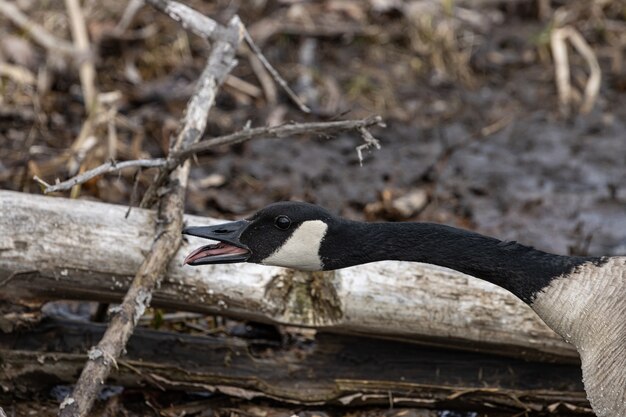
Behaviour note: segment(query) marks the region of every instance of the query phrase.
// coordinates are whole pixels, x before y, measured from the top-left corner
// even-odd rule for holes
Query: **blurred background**
[[[626,254],[626,0],[438,0],[300,1],[296,0],[210,1],[189,0],[184,2],[223,23],[238,13],[263,52],[315,114],[302,114],[271,82],[255,57],[243,50],[210,115],[206,137],[219,136],[251,126],[274,125],[290,121],[336,120],[381,115],[388,127],[373,130],[383,148],[367,152],[361,167],[355,149],[362,141],[355,132],[327,137],[262,139],[201,154],[194,161],[186,202],[186,212],[221,218],[241,218],[274,201],[295,199],[316,203],[348,218],[393,221],[435,221],[469,229],[561,254]],[[205,64],[210,45],[148,6],[124,18],[127,2],[84,0],[83,5],[92,55],[81,60],[64,53],[59,39],[72,43],[67,11],[63,1],[2,0],[0,10],[0,188],[40,194],[34,174],[52,184],[111,160],[164,157],[197,78]],[[135,206],[156,172],[128,170],[97,178],[60,196]],[[85,60],[95,65],[94,85],[103,109],[96,118],[88,118],[79,73]],[[46,45],[7,17],[9,3],[56,38]],[[94,135],[81,135],[87,122]]]

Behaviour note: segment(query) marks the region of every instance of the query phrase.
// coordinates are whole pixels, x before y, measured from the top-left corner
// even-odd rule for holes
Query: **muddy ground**
[[[254,126],[291,121],[313,121],[382,115],[388,127],[373,130],[383,147],[367,152],[361,167],[355,149],[362,141],[355,133],[319,138],[261,139],[200,155],[194,163],[187,201],[187,212],[226,218],[242,217],[274,201],[292,199],[314,202],[351,218],[375,220],[413,220],[442,222],[563,254],[626,254],[626,70],[623,52],[626,45],[626,2],[472,1],[447,2],[407,1],[325,1],[192,2],[188,3],[223,22],[238,12],[269,58],[317,115],[304,115],[278,90],[275,97],[262,86],[245,53],[233,74],[257,89],[226,85],[219,96],[206,136],[211,137],[241,129],[248,120]],[[71,148],[87,115],[75,64],[46,50],[0,16],[0,61],[23,69],[36,78],[25,82],[3,72],[0,105],[0,188],[40,193],[31,176],[38,175],[50,183],[105,162],[113,154],[117,160],[162,156],[206,56],[208,44],[184,33],[176,23],[145,6],[124,32],[114,33],[125,4],[88,2],[84,3],[95,54],[99,91],[118,91],[115,141],[109,146],[107,125],[99,128],[98,143],[81,154]],[[591,46],[602,68],[601,88],[591,112],[579,114],[580,101],[575,99],[567,109],[560,107],[549,41],[553,28],[569,25],[577,29]],[[132,192],[134,171],[90,181],[72,196],[122,204],[137,204]],[[60,37],[70,39],[63,2],[51,1],[42,8],[29,1],[17,2],[27,15]],[[582,96],[588,73],[586,62],[570,47],[572,86]],[[138,194],[145,190],[154,175],[149,169],[138,175]],[[258,415],[237,401],[219,410],[237,409],[236,415]],[[413,196],[409,210],[397,210],[397,199]],[[343,415],[344,411],[325,410],[319,414]],[[397,415],[423,415],[413,409]]]

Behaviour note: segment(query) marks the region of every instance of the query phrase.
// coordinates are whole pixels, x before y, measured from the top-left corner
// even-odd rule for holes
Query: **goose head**
[[[211,264],[245,262],[286,267],[302,270],[313,271],[325,269],[320,252],[320,247],[328,231],[337,220],[323,208],[310,204],[298,202],[281,202],[269,205],[247,219],[213,226],[201,227],[189,227],[182,231],[186,234],[217,241],[218,243],[200,247],[189,254],[185,259],[185,263],[192,266]]]

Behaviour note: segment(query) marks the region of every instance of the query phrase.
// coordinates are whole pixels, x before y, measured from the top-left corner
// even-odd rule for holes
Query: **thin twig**
[[[599,93],[601,81],[601,69],[597,59],[592,49],[579,32],[572,27],[567,26],[553,31],[550,39],[555,68],[555,75],[561,110],[565,115],[569,114],[571,108],[573,95],[573,88],[571,84],[570,67],[566,41],[569,40],[574,47],[585,60],[589,68],[590,75],[586,84],[584,94],[584,98],[579,111],[584,114],[591,111]]]
[[[43,192],[47,194],[48,193],[68,190],[77,185],[82,184],[97,176],[133,167],[150,168],[163,167],[167,161],[163,158],[159,158],[155,159],[145,159],[125,161],[121,162],[111,161],[105,163],[95,168],[62,182],[57,183],[53,185],[47,183],[36,176],[33,179],[43,186]]]
[[[325,135],[337,132],[364,128],[376,125],[382,125],[382,119],[379,115],[363,119],[328,122],[298,123],[291,123],[279,126],[261,127],[244,130],[227,135],[200,142],[177,154],[176,157],[185,159],[194,154],[212,149],[219,146],[238,144],[258,137],[273,138],[277,138],[307,134],[311,134]]]
[[[66,7],[68,12],[70,22],[70,26],[76,49],[81,53],[89,55],[90,47],[85,20],[81,7],[78,0],[65,0]],[[95,85],[95,68],[92,60],[87,59],[82,62],[79,67],[79,73],[87,114],[95,110],[97,93]]]
[[[243,35],[246,42],[250,48],[258,58],[266,69],[272,76],[277,83],[281,86],[291,99],[299,108],[303,113],[311,113],[311,109],[303,103],[293,90],[289,87],[287,83],[274,68],[265,57],[259,47],[257,46],[246,28],[242,26]]]
[[[4,15],[16,25],[31,36],[33,40],[48,50],[53,51],[76,58],[87,58],[82,51],[77,50],[72,44],[47,32],[43,27],[29,19],[13,2],[9,2],[5,0],[0,0],[0,12]]]
[[[5,76],[11,79],[15,82],[19,84],[29,85],[33,86],[36,82],[36,78],[34,74],[29,70],[23,67],[6,63],[4,62],[0,62],[0,76]]]
[[[555,75],[559,99],[560,109],[563,114],[569,114],[572,94],[571,90],[570,75],[569,61],[565,39],[565,33],[560,29],[555,29],[552,33],[550,39],[552,54],[554,60],[555,70]]]
[[[144,4],[144,0],[130,0],[120,20],[114,29],[113,32],[119,36],[125,32],[130,25],[135,16],[139,10]]]
[[[153,167],[164,168],[169,172],[194,155],[221,146],[239,144],[258,137],[271,138],[277,138],[309,134],[327,135],[341,131],[358,130],[366,143],[357,147],[360,162],[362,158],[361,151],[372,146],[379,148],[379,142],[365,129],[375,125],[384,126],[380,116],[374,116],[364,119],[328,122],[300,123],[290,123],[285,125],[247,129],[227,135],[221,136],[197,143],[179,152],[172,152],[171,157],[167,159],[162,158],[135,160],[120,162],[108,162],[65,181],[52,185],[36,176],[34,178],[42,187],[44,193],[68,190],[97,176],[132,167],[155,168]],[[158,189],[163,184],[158,184],[158,178],[154,182],[154,187]]]
[[[247,57],[252,70],[260,83],[264,93],[268,106],[274,106],[277,101],[277,92],[275,84],[260,60],[251,50],[246,51],[246,57]]]
[[[589,68],[589,77],[585,87],[583,103],[581,105],[580,112],[584,114],[591,111],[599,93],[601,82],[601,69],[596,56],[593,50],[580,33],[571,27],[568,27],[569,31],[569,38],[572,44],[583,58],[584,58]]]
[[[363,160],[362,151],[366,150],[372,147],[379,149],[381,148],[380,141],[373,136],[366,128],[361,126],[357,129],[361,135],[365,143],[360,145],[356,147],[356,151],[358,156],[360,166],[364,165],[363,164]]]

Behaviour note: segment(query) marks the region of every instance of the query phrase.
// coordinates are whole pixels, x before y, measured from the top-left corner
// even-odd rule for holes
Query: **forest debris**
[[[307,113],[311,112],[310,108],[304,104],[288,85],[287,83],[273,66],[269,62],[262,53],[260,49],[256,44],[246,28],[242,26],[243,35],[246,42],[252,51],[257,57],[265,68],[274,79],[279,86],[286,92],[291,99],[299,108],[302,112]]]
[[[244,142],[256,137],[275,138],[281,138],[305,134],[310,135],[327,135],[338,132],[352,130],[357,130],[362,133],[361,128],[367,132],[366,128],[373,126],[384,126],[381,116],[374,116],[363,119],[327,122],[297,123],[289,123],[278,126],[261,127],[244,130],[228,135],[200,142],[179,153],[179,157],[187,157],[190,155],[211,149],[217,146],[230,145]],[[374,146],[377,141],[370,133],[372,145],[366,142],[366,146]]]
[[[424,189],[417,189],[397,199],[392,202],[392,206],[402,217],[407,218],[411,217],[424,208],[427,203],[428,199],[428,195]]]
[[[271,107],[276,105],[277,101],[277,91],[275,85],[260,59],[253,51],[247,50],[245,54],[253,71],[263,90],[267,105]]]
[[[32,72],[25,68],[20,66],[14,65],[9,64],[4,62],[0,62],[0,77],[5,76],[12,79],[14,81],[19,84],[34,85],[36,82],[36,77]]]
[[[50,193],[69,189],[75,186],[86,182],[93,178],[106,173],[113,172],[132,167],[135,168],[148,168],[161,167],[165,165],[165,158],[157,158],[155,159],[123,161],[121,162],[111,161],[83,173],[63,182],[59,182],[53,185],[49,184],[37,176],[34,176],[34,180],[44,187],[44,193]]]
[[[134,17],[139,10],[144,4],[144,0],[130,0],[121,18],[115,28],[113,32],[119,36],[128,29]]]
[[[527,410],[568,409],[556,403],[574,405],[585,414],[589,413],[578,364],[557,364],[518,360],[481,353],[431,347],[389,340],[379,340],[361,336],[318,333],[302,351],[300,338],[287,343],[265,338],[246,339],[224,336],[192,335],[138,328],[128,347],[129,353],[115,373],[116,384],[128,387],[154,385],[162,392],[166,390],[189,390],[208,393],[217,391],[239,399],[262,398],[303,405],[391,405],[396,406],[421,404],[440,407],[451,406],[470,408],[486,400],[499,410]],[[49,320],[34,327],[9,335],[0,334],[0,357],[12,366],[4,367],[0,373],[0,383],[11,388],[19,385],[31,389],[33,380],[69,383],[85,359],[85,354],[76,354],[102,335],[105,326],[86,322]],[[266,345],[271,353],[259,358],[259,345]]]
[[[3,60],[7,61],[19,66],[27,68],[35,68],[37,61],[37,55],[34,44],[26,38],[6,33],[4,33],[2,42],[0,44],[0,52],[3,56]]]
[[[70,26],[76,49],[82,56],[91,56],[89,40],[84,16],[80,4],[78,0],[65,0],[65,2],[70,22]],[[95,109],[97,92],[95,84],[95,67],[92,59],[85,59],[79,65],[79,73],[86,109],[88,114],[92,113]]]
[[[363,166],[363,157],[362,152],[371,148],[379,149],[381,148],[380,141],[373,136],[367,129],[362,127],[357,128],[361,136],[364,141],[364,143],[356,147],[357,156],[358,156],[360,166]]]
[[[29,34],[34,40],[45,48],[52,51],[60,53],[63,55],[69,55],[75,58],[85,59],[86,57],[83,51],[78,50],[70,43],[62,39],[56,37],[46,31],[43,27],[29,19],[24,13],[20,11],[16,4],[5,0],[0,0],[0,12],[8,18],[17,26]]]
[[[550,39],[551,47],[554,60],[556,81],[559,98],[560,107],[563,114],[569,115],[574,95],[574,88],[571,84],[570,67],[566,42],[569,41],[584,59],[590,71],[584,91],[584,98],[579,110],[580,114],[585,114],[591,111],[598,96],[601,82],[601,70],[595,54],[593,50],[578,31],[571,26],[567,26],[553,30]]]
[[[240,78],[236,77],[230,74],[223,83],[228,86],[238,90],[243,93],[253,98],[260,98],[262,94],[261,89],[260,89],[254,85],[247,82]]]
[[[384,218],[392,220],[405,220],[411,218],[423,209],[428,202],[428,193],[423,189],[420,188],[410,191],[398,197],[394,196],[394,192],[388,190],[382,191],[381,200],[368,204],[365,208],[365,212],[369,219],[373,219]]]
[[[319,93],[315,87],[313,73],[316,63],[316,50],[318,46],[317,39],[309,37],[302,40],[299,50],[299,55],[300,74],[297,81],[297,87],[303,97],[305,97],[305,101],[313,108],[317,108],[318,106]]]
[[[191,180],[189,185],[197,190],[209,188],[219,187],[225,184],[227,180],[223,175],[217,174],[211,174],[203,178],[195,180]]]

